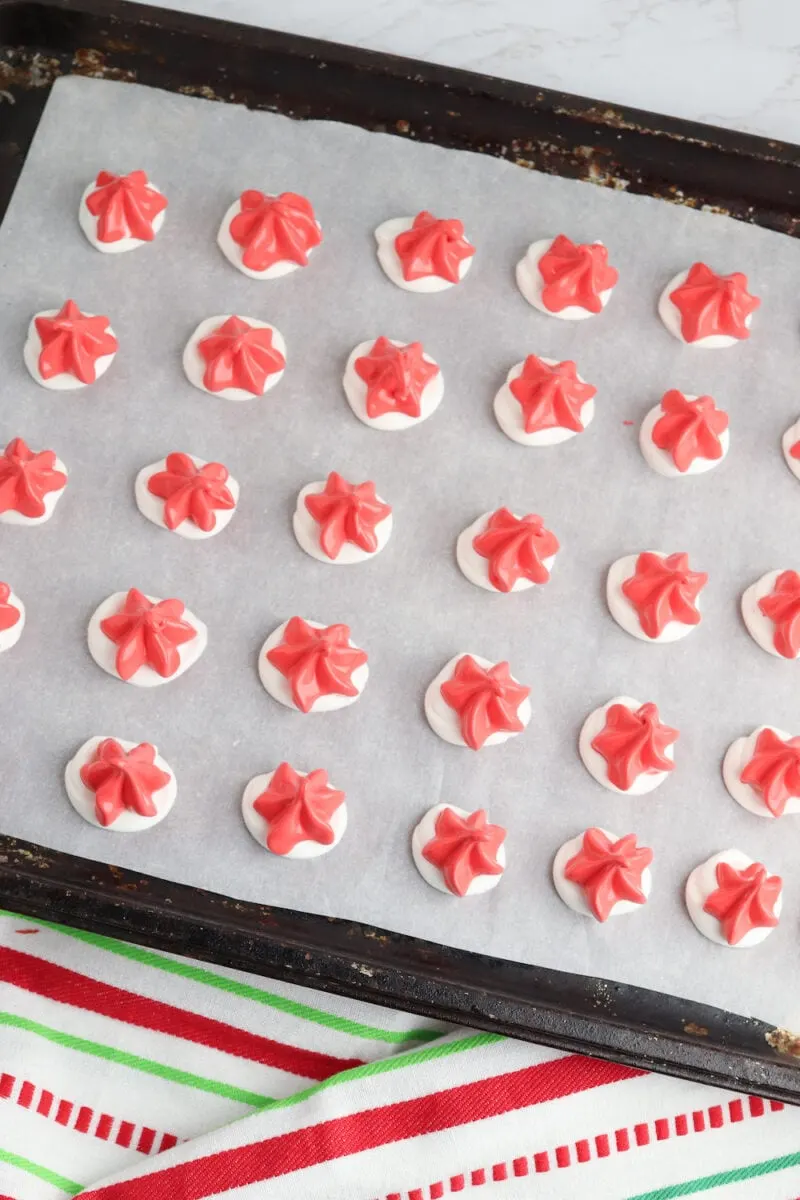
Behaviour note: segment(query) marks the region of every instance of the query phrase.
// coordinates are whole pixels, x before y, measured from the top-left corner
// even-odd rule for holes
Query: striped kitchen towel
[[[656,1200],[695,1195],[793,1200],[800,1195],[800,1112],[774,1103],[434,1023],[8,914],[0,915],[0,1200],[50,1200],[79,1195],[98,1200],[429,1200],[462,1194],[484,1199]]]

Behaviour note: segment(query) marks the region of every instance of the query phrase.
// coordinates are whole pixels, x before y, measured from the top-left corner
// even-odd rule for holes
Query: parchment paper
[[[724,790],[719,767],[729,741],[766,722],[800,734],[800,665],[765,655],[748,636],[737,613],[741,590],[769,568],[800,566],[800,487],[781,460],[780,435],[798,414],[800,244],[785,237],[690,209],[537,174],[486,157],[425,146],[332,123],[305,123],[127,85],[67,77],[56,84],[0,234],[0,435],[55,449],[72,473],[54,519],[40,528],[0,527],[0,571],[29,607],[22,643],[0,659],[0,827],[9,834],[239,897],[369,922],[469,949],[642,985],[799,1026],[800,820],[761,820],[737,807]],[[86,621],[102,598],[128,586],[181,599],[209,626],[209,649],[187,675],[155,691],[126,686],[97,669],[86,651]],[[153,740],[178,774],[178,802],[166,822],[138,837],[91,829],[70,808],[61,784],[65,761],[93,734]],[[323,622],[345,621],[370,656],[371,680],[359,703],[335,714],[305,717],[276,705],[259,684],[255,659],[265,635],[294,613]],[[313,861],[283,861],[258,848],[240,820],[243,784],[283,759],[308,770],[323,765],[348,798],[350,828],[334,853]],[[508,661],[532,691],[533,719],[524,736],[477,754],[444,744],[430,731],[421,708],[425,687],[449,657],[463,650]],[[689,552],[693,566],[710,573],[701,627],[681,643],[658,647],[634,640],[612,622],[602,597],[606,570],[615,558],[647,548]],[[620,692],[658,702],[663,719],[681,730],[674,775],[650,797],[614,796],[591,779],[576,754],[577,731],[588,711]],[[784,919],[765,944],[742,952],[713,946],[695,931],[682,905],[684,877],[701,859],[735,845],[785,877]],[[567,910],[551,887],[550,863],[559,845],[591,824],[637,835],[655,850],[653,893],[645,911],[600,926]],[[422,342],[444,370],[446,398],[431,420],[405,433],[377,433],[355,420],[340,388],[344,362],[355,343],[381,335]],[[231,200],[246,186],[309,195],[326,234],[308,269],[266,284],[237,274],[214,245],[219,220]],[[307,558],[292,538],[291,517],[298,489],[335,468],[354,480],[373,478],[394,509],[395,531],[387,550],[367,565],[336,569]],[[499,432],[490,403],[507,370],[529,352],[574,360],[598,390],[596,419],[586,433],[556,448],[522,449]],[[286,377],[265,399],[233,405],[193,390],[181,373],[181,349],[201,318],[225,311],[270,320],[289,344]],[[412,825],[439,801],[483,807],[509,830],[507,875],[492,894],[462,902],[435,892],[419,878],[408,850]],[[210,542],[189,542],[150,525],[134,507],[136,471],[176,448],[224,462],[242,485],[241,506],[229,528]],[[542,514],[563,545],[548,586],[512,596],[489,595],[463,579],[453,558],[457,533],[481,513],[501,505]],[[621,281],[606,312],[588,322],[561,322],[531,310],[514,288],[513,267],[530,240],[559,233],[606,241]],[[749,343],[714,353],[683,347],[663,330],[654,307],[664,283],[696,259],[746,274],[762,302]],[[45,392],[24,371],[21,351],[30,315],[68,298],[110,318],[121,344],[116,362],[96,387],[76,393]],[[373,231],[378,222],[423,209],[461,217],[479,252],[464,285],[438,296],[412,295],[390,285],[376,264]],[[636,445],[641,416],[671,387],[712,394],[731,415],[730,457],[710,474],[676,481],[652,473]],[[98,254],[79,231],[76,215],[80,192],[99,169],[142,166],[171,200],[166,225],[154,245],[118,257]]]

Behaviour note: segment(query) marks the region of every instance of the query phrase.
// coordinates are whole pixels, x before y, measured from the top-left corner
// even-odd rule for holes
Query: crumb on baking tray
[[[780,1053],[787,1054],[796,1057],[800,1056],[800,1035],[782,1028],[777,1028],[767,1032],[765,1036],[767,1043],[775,1050]]]

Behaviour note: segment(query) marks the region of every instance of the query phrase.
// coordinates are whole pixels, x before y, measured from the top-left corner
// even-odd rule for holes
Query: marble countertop
[[[347,43],[469,69],[622,104],[739,129],[800,143],[800,3],[796,0],[370,0],[233,0],[168,0],[171,8]]]

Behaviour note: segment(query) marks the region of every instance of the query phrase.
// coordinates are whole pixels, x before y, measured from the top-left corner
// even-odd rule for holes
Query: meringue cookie
[[[152,799],[157,811],[155,816],[147,817],[127,808],[109,825],[102,825],[96,814],[96,795],[81,779],[81,769],[94,760],[98,747],[105,741],[113,739],[127,754],[137,746],[136,742],[100,736],[96,736],[87,740],[67,763],[64,779],[68,799],[75,810],[84,820],[95,827],[117,833],[134,833],[148,829],[162,821],[173,808],[177,795],[177,781],[172,767],[155,751],[154,766],[169,776],[169,783],[152,793]]]

